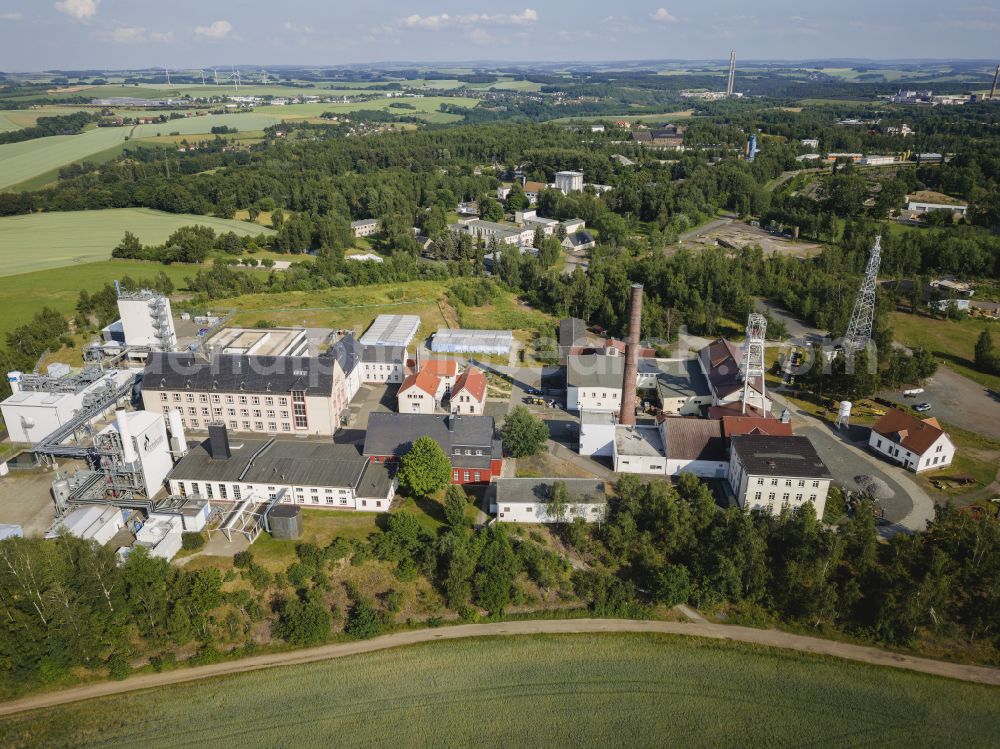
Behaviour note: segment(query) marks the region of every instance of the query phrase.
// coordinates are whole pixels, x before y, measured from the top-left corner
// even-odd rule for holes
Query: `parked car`
[[[914,388],[903,390],[902,393],[904,397],[915,397],[920,394],[924,393],[924,388],[918,387],[919,388]]]
[[[541,390],[537,388],[532,387],[528,387],[523,390],[527,395],[538,396],[543,394]]]
[[[919,404],[914,407],[914,410],[921,413],[931,410],[932,406],[929,402],[925,402]]]

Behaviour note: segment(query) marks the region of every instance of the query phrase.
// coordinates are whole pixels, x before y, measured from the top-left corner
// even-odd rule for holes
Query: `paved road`
[[[900,390],[888,391],[881,395],[894,402],[909,406],[924,401],[932,403],[932,410],[924,415],[936,417],[946,424],[953,424],[968,430],[1000,440],[1000,393],[996,393],[942,365],[931,379],[923,385],[926,392],[914,399],[905,399]]]
[[[934,517],[934,501],[912,478],[912,474],[900,467],[878,458],[868,451],[867,442],[869,431],[868,427],[856,427],[848,431],[842,431],[789,403],[779,393],[772,390],[770,394],[776,403],[791,410],[796,434],[810,437],[818,453],[838,481],[848,487],[855,487],[854,477],[863,474],[876,476],[884,480],[894,492],[894,496],[881,502],[890,525],[879,527],[880,534],[886,536],[905,531],[925,531],[927,522]]]
[[[610,619],[566,619],[473,624],[400,632],[364,641],[328,645],[285,653],[268,654],[235,661],[131,677],[124,681],[102,682],[66,690],[38,695],[0,704],[0,716],[152,688],[280,666],[290,666],[355,655],[414,644],[471,637],[546,634],[629,633],[660,633],[749,643],[804,652],[908,670],[965,681],[1000,686],[1000,669],[951,663],[895,653],[875,648],[793,634],[771,629],[766,630],[704,622],[675,622]]]

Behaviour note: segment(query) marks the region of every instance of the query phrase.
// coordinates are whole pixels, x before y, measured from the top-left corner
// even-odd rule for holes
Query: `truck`
[[[915,397],[920,394],[924,393],[924,388],[920,387],[906,389],[902,391],[903,396],[908,398]]]

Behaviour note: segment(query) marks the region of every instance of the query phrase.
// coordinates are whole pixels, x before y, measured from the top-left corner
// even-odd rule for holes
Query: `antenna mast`
[[[732,97],[734,92],[735,67],[736,61],[735,50],[731,50],[730,60],[728,74],[728,78],[726,92],[727,97]]]
[[[866,348],[871,339],[874,315],[877,278],[881,257],[881,235],[878,234],[871,249],[864,276],[852,314],[851,320],[845,336],[844,349],[848,357],[852,357],[857,351]]]
[[[1000,65],[998,65],[996,69],[990,93],[989,98],[992,102],[995,96],[998,82],[998,78],[1000,78]]]

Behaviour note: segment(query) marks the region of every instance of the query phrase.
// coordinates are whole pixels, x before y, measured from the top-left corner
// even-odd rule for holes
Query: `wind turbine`
[[[234,81],[235,88],[238,92],[240,81],[240,74],[239,70],[232,66],[232,72],[229,78]]]
[[[204,70],[200,70],[199,72],[201,77],[202,86],[204,87],[205,85],[205,74]]]
[[[219,85],[219,80],[217,71],[218,70],[213,68],[212,73],[213,71],[214,80],[216,85]]]
[[[164,70],[166,78],[166,82],[168,86],[172,85],[170,80],[169,71],[165,66]]]

